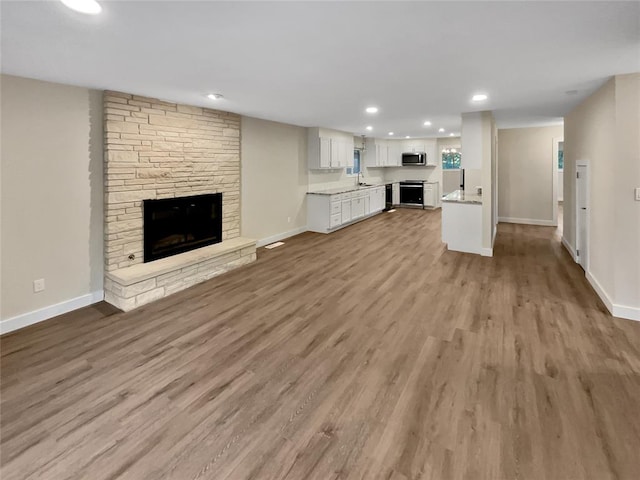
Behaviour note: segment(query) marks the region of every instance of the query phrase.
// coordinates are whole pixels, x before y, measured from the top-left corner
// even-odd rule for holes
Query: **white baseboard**
[[[104,291],[100,290],[56,304],[0,321],[0,334],[4,334],[51,318],[83,307],[102,301],[104,297]]]
[[[614,304],[613,306],[612,315],[615,317],[631,320],[640,321],[640,308],[635,307],[631,307],[620,305]]]
[[[585,274],[588,281],[591,285],[597,294],[603,302],[609,311],[612,312],[613,308],[613,303],[608,295],[604,289],[600,284],[593,276],[590,271]]]
[[[528,225],[547,226],[557,226],[557,223],[552,220],[543,220],[522,218],[506,217],[498,217],[499,222],[506,223],[524,224]]]
[[[482,248],[480,251],[481,256],[488,257],[492,257],[493,255],[493,248]]]
[[[575,250],[569,243],[563,235],[562,239],[562,243],[566,249],[567,249],[571,256],[573,260],[577,263],[578,261]]]
[[[586,272],[586,278],[605,305],[611,314],[615,317],[631,320],[640,321],[640,308],[614,304],[610,297],[604,289],[590,272]]]
[[[307,231],[307,226],[303,226],[289,231],[280,233],[272,236],[260,239],[257,241],[256,246],[257,248],[294,236]]]

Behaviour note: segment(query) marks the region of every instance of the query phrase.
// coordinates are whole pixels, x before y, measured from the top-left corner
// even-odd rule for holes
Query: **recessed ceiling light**
[[[370,131],[374,129],[373,128],[372,126],[368,126],[367,125],[366,130]]]
[[[443,128],[439,128],[438,132],[442,133],[443,132],[446,130]]]
[[[454,133],[450,133],[449,136],[453,137],[454,135],[455,137]]]
[[[223,95],[218,93],[211,93],[213,94],[208,94],[207,97],[208,98],[212,100],[216,100],[224,98],[223,97]]]
[[[407,135],[408,136],[405,136],[406,139],[410,139],[411,137]]]
[[[472,101],[474,101],[474,102],[487,100],[488,96],[485,94],[475,94],[474,96],[473,94]]]
[[[373,114],[378,112],[378,108],[373,106],[369,107],[367,107],[366,110],[367,113]]]
[[[426,121],[422,124],[425,126],[430,126],[433,124],[429,121]]]
[[[394,134],[394,132],[388,132],[388,135],[393,136]]]
[[[69,8],[78,12],[86,14],[95,15],[100,13],[102,9],[99,3],[95,0],[61,0],[62,3]]]

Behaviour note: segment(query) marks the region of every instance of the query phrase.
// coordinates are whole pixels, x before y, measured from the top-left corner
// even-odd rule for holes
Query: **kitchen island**
[[[447,244],[449,250],[491,256],[482,249],[482,196],[470,191],[457,190],[442,197],[442,241]]]

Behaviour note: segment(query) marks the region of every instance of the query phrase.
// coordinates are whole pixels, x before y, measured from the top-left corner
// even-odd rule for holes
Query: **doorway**
[[[576,171],[576,253],[577,261],[586,273],[588,266],[588,216],[589,212],[588,207],[588,167],[584,164],[578,164]]]

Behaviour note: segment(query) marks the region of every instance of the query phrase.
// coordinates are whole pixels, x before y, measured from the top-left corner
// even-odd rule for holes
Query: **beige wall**
[[[498,130],[499,151],[498,160],[498,186],[499,190],[498,201],[498,217],[526,223],[553,224],[556,201],[553,197],[553,179],[554,171],[553,139],[562,137],[564,133],[563,125],[546,127],[503,129]]]
[[[3,75],[1,81],[2,144],[1,149],[2,186],[1,265],[2,283],[0,317],[4,320],[102,290],[103,229],[102,116],[101,92],[80,88]],[[46,290],[33,294],[33,279],[45,278]]]
[[[574,250],[576,243],[575,212],[575,180],[576,164],[587,163],[589,171],[588,201],[589,211],[589,249],[587,275],[612,305],[614,315],[640,319],[640,220],[640,203],[634,201],[633,192],[640,184],[640,149],[638,133],[640,129],[640,73],[614,77],[566,116],[565,123],[564,155],[565,159],[564,192],[564,238]]]
[[[308,185],[307,152],[307,128],[242,116],[241,124],[241,236],[262,240],[300,229],[306,226],[306,194]]]
[[[613,78],[570,113],[565,119],[564,216],[563,236],[574,251],[576,247],[575,206],[575,186],[576,164],[588,163],[589,167],[590,194],[589,203],[590,228],[588,268],[608,295],[613,295],[614,290],[613,251],[614,246],[611,240],[615,234],[614,213],[615,205],[613,193],[614,168],[612,150],[615,145],[615,83]]]
[[[615,279],[615,304],[640,308],[640,202],[634,200],[634,189],[640,187],[640,73],[630,75],[620,75],[615,78],[616,90],[616,143],[614,191],[616,236],[614,244]]]
[[[482,205],[483,215],[483,220],[482,245],[484,249],[492,249],[496,223],[494,220],[494,188],[498,188],[497,187],[494,175],[496,163],[496,158],[494,154],[494,150],[495,144],[494,140],[496,131],[494,118],[491,112],[482,112],[482,167],[481,180],[483,201]]]

